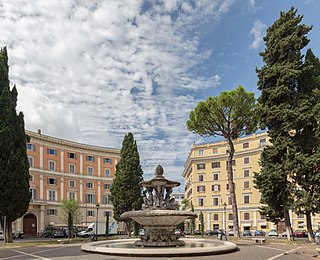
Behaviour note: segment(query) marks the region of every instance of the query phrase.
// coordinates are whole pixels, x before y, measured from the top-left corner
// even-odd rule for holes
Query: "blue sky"
[[[266,29],[279,17],[280,11],[288,11],[292,5],[298,8],[298,13],[304,15],[303,23],[315,26],[309,34],[310,46],[316,55],[320,57],[320,0],[279,1],[265,0],[148,0],[106,0],[96,1],[15,0],[1,0],[0,5],[0,46],[8,46],[11,85],[16,84],[19,92],[18,109],[24,112],[26,128],[35,131],[39,128],[45,134],[80,142],[120,149],[124,135],[130,131],[137,141],[145,178],[150,178],[158,164],[162,164],[168,177],[183,182],[182,173],[184,164],[193,143],[202,143],[204,139],[187,131],[185,124],[189,114],[199,101],[241,85],[258,95],[255,68],[263,65],[259,52],[264,49],[263,37]]]

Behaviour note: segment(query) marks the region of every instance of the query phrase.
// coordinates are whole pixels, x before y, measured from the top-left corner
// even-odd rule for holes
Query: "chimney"
[[[41,129],[38,129],[38,133],[41,137]]]

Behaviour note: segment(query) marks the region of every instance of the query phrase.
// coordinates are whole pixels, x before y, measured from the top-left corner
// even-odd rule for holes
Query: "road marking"
[[[29,256],[43,260],[50,260],[50,258],[47,258],[39,256],[32,254],[27,253],[17,250],[13,250],[11,251],[15,252],[25,255]],[[8,257],[7,259],[9,259]]]
[[[301,248],[302,247],[298,247],[298,248],[293,249],[289,251],[287,251],[278,255],[272,257],[267,259],[268,260],[272,260],[280,257],[284,255],[285,254],[287,254],[295,251]]]
[[[270,249],[277,251],[280,251],[285,252],[287,251],[283,249],[275,248],[269,246],[265,246],[255,245],[258,247]]]

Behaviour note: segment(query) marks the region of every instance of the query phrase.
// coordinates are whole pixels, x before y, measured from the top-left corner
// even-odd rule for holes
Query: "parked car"
[[[282,237],[287,237],[287,232],[285,231],[282,233]]]
[[[188,230],[184,230],[183,233],[185,235],[190,235],[190,231]]]
[[[24,233],[22,232],[16,232],[14,233],[13,234],[13,239],[19,239],[17,238],[22,239],[24,237]]]
[[[243,236],[252,236],[252,234],[250,230],[244,230],[243,232]]]
[[[308,237],[308,234],[306,230],[296,230],[293,232],[293,236],[296,237]]]
[[[66,235],[62,230],[60,231],[54,231],[52,235],[53,238],[62,238],[66,237]]]
[[[265,232],[262,230],[256,230],[255,229],[254,236],[265,236]]]
[[[211,230],[206,230],[205,233],[206,236],[213,236],[215,233],[215,231]],[[216,234],[217,234],[217,233],[216,232]]]
[[[229,236],[234,236],[234,230],[232,229],[230,229],[228,233]]]
[[[143,229],[139,229],[139,236],[144,236],[145,232],[145,230]]]
[[[197,235],[201,235],[201,234],[200,230],[195,230],[194,234]]]
[[[277,231],[273,229],[271,229],[268,234],[270,238],[271,237],[274,236],[275,237],[279,236],[278,235]]]
[[[175,232],[176,237],[181,237],[182,235],[183,234],[181,229],[176,229]]]
[[[0,231],[0,240],[4,240],[4,236],[3,231]]]

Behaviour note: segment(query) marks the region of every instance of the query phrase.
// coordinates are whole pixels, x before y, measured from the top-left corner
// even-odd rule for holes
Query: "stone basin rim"
[[[197,214],[193,212],[185,211],[171,210],[155,209],[147,209],[145,210],[133,211],[129,211],[124,213],[121,215],[121,219],[125,218],[136,217],[147,217],[158,216],[156,217],[163,216],[168,217],[172,216],[191,217],[197,217]]]
[[[220,244],[219,246],[207,247],[198,247],[194,248],[188,247],[175,247],[165,248],[154,248],[146,247],[128,248],[118,247],[120,248],[112,247],[114,248],[105,247],[102,245],[118,243],[120,244],[133,243],[140,239],[121,239],[104,241],[94,242],[88,243],[81,246],[81,250],[92,253],[97,253],[101,254],[119,256],[142,257],[148,257],[152,256],[157,257],[166,257],[181,256],[179,257],[197,256],[225,254],[235,251],[238,249],[237,245],[231,242],[227,241],[211,240],[205,239],[183,238],[187,245],[189,243],[212,243],[214,242]]]

